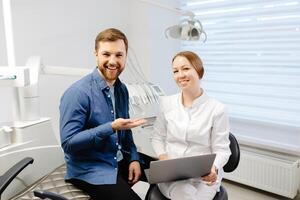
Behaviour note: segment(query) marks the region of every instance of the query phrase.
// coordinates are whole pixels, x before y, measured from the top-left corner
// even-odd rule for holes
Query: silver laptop
[[[209,174],[214,161],[217,154],[208,154],[206,155],[187,157],[158,161],[151,161],[149,169],[145,170],[146,175],[150,184],[156,183],[173,181],[186,179],[189,178],[201,177],[207,174]]]

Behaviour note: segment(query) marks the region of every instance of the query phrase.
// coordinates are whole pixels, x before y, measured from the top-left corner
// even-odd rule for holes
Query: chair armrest
[[[33,163],[34,159],[30,157],[26,157],[17,163],[7,171],[1,176],[0,177],[0,197],[1,195],[7,187],[18,174],[28,165]]]
[[[47,199],[56,200],[68,200],[68,199],[58,194],[48,191],[39,191],[35,190],[34,192],[34,196],[38,197],[42,199],[49,198]]]

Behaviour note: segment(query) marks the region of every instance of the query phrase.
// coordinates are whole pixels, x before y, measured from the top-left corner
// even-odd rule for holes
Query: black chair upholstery
[[[157,185],[155,184],[151,184],[146,195],[145,200],[170,200],[164,196],[160,191]]]
[[[227,200],[228,199],[228,195],[226,189],[221,185],[220,187],[220,191],[218,192],[217,193],[215,196],[213,200]]]
[[[235,137],[232,133],[229,134],[230,146],[231,154],[228,161],[224,167],[223,168],[224,172],[228,172],[227,173],[234,171],[237,167],[239,163],[240,159],[240,150],[238,142]]]
[[[231,156],[230,156],[228,161],[224,167],[223,168],[224,172],[228,172],[227,173],[234,171],[237,167],[239,163],[240,157],[240,152],[239,145],[235,137],[231,132],[229,135],[230,144]],[[170,200],[164,196],[163,196],[158,187],[156,184],[151,184],[147,192],[145,200]],[[222,186],[221,185],[220,190],[215,196],[213,200],[228,200],[228,195],[225,188]]]

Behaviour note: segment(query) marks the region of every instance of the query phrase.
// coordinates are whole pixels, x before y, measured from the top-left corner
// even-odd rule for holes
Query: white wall
[[[90,68],[94,68],[95,62],[93,51],[94,45],[94,39],[99,31],[109,27],[116,27],[128,33],[128,9],[123,9],[127,6],[125,1],[119,0],[105,1],[91,0],[87,1],[75,0],[45,0],[41,1],[37,0],[12,0],[12,6],[13,24],[16,54],[16,61],[17,65],[24,65],[29,56],[36,55],[41,55],[44,65],[64,66]],[[79,77],[68,77],[40,75],[40,90],[41,116],[46,116],[51,117],[56,135],[58,138],[58,121],[59,115],[58,110],[59,100],[61,95],[66,88]]]
[[[128,32],[128,12],[126,1],[118,0],[105,1],[91,0],[88,1],[76,0],[12,0],[12,4],[13,22],[16,51],[17,64],[20,65],[24,64],[29,56],[36,55],[42,56],[44,63],[48,65],[54,65],[91,68],[95,66],[93,54],[94,39],[99,31],[105,28],[111,27],[115,27],[119,28],[125,32]]]
[[[136,0],[115,0],[107,1],[91,0],[87,1],[77,0],[12,0],[13,25],[15,42],[16,58],[17,65],[24,65],[29,56],[36,55],[42,56],[43,64],[53,66],[60,66],[81,67],[91,69],[96,66],[93,52],[94,46],[94,40],[99,31],[109,27],[120,28],[128,37],[130,47],[134,50],[145,73],[148,79],[153,82],[160,85],[168,94],[176,92],[176,87],[171,76],[170,61],[172,57],[179,48],[179,41],[173,40],[167,40],[164,36],[164,31],[166,27],[173,25],[179,22],[179,15],[175,12]],[[52,121],[57,137],[58,137],[58,120],[59,116],[58,109],[60,96],[69,85],[80,77],[71,77],[47,75],[40,75],[40,89],[41,115],[51,117]],[[163,0],[156,0],[156,2],[160,2],[167,5],[176,6],[179,1]]]
[[[175,54],[180,48],[180,43],[178,40],[166,39],[164,31],[168,27],[179,23],[180,14],[171,10],[161,7],[145,3],[138,0],[131,0],[130,15],[129,19],[130,27],[129,35],[131,44],[133,47],[140,61],[145,68],[146,74],[151,81],[161,86],[164,91],[168,94],[172,94],[178,91],[172,77],[171,60]],[[169,0],[153,0],[153,2],[173,8],[179,7],[179,1]]]
[[[3,124],[6,124],[7,122],[12,120],[12,103],[11,105],[12,92],[10,88],[6,87],[0,87],[0,127],[2,123]],[[0,66],[3,66],[7,64],[7,58],[5,44],[4,26],[3,17],[3,12],[2,1],[0,1],[0,47]]]
[[[0,45],[1,43],[0,48],[0,66],[6,65],[7,63],[7,57],[5,45],[4,25],[3,16],[3,12],[2,1],[0,1]]]

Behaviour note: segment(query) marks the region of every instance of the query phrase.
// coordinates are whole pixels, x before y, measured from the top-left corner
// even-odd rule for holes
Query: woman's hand
[[[167,154],[162,154],[161,155],[160,154],[158,158],[160,159],[158,160],[167,160],[168,158]]]
[[[218,180],[217,179],[218,174],[217,176],[217,170],[215,166],[213,166],[209,174],[205,176],[201,177],[202,180],[208,183],[206,184],[210,186],[214,184],[216,184],[214,183]]]

